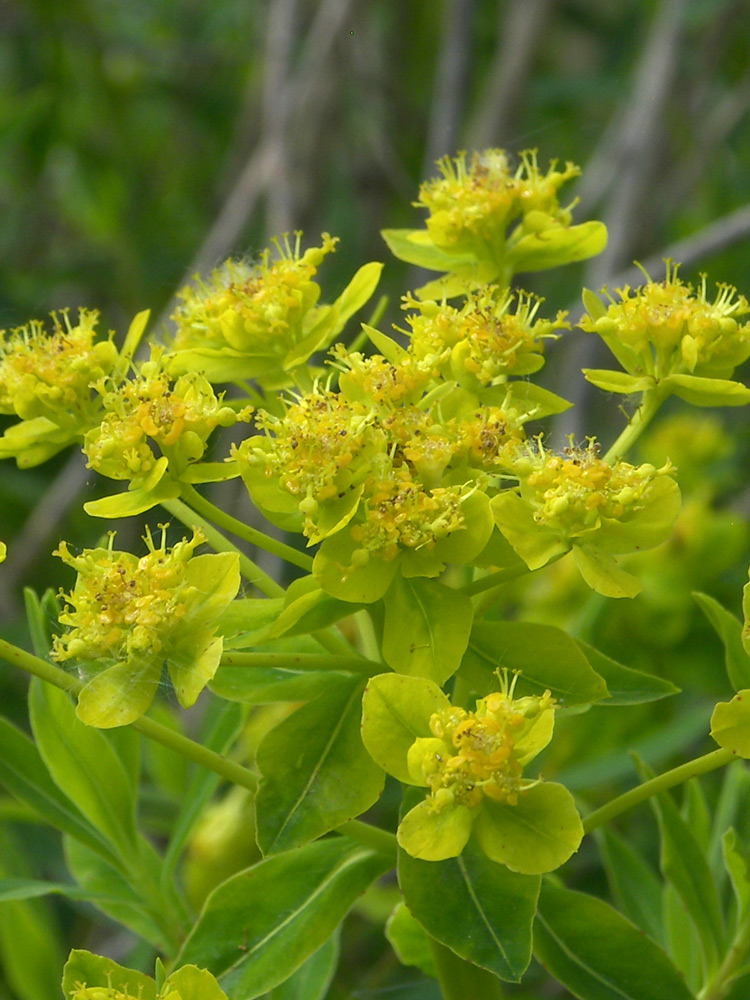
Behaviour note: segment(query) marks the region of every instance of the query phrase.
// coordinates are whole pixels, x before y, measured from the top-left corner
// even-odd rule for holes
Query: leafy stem
[[[217,552],[238,552],[240,563],[240,571],[247,580],[265,595],[269,597],[279,597],[284,596],[285,592],[283,588],[235,546],[224,537],[215,527],[180,500],[174,499],[161,501],[161,506],[188,527],[200,529],[208,541]]]
[[[696,758],[661,774],[622,794],[588,815],[583,823],[585,833],[589,833],[615,817],[663,791],[676,786],[698,776],[727,765],[738,758],[732,750],[721,748]]]
[[[739,927],[728,951],[720,967],[704,986],[698,994],[698,1000],[721,1000],[728,993],[730,985],[745,962],[750,948],[750,917],[746,917]]]
[[[643,392],[641,404],[631,418],[628,424],[603,457],[604,462],[611,462],[624,457],[645,430],[665,400],[666,395],[657,388]]]
[[[181,483],[181,497],[191,508],[212,521],[223,529],[248,542],[308,572],[312,569],[313,561],[311,557],[280,541],[275,539],[235,518],[224,511],[205,498],[191,484]]]

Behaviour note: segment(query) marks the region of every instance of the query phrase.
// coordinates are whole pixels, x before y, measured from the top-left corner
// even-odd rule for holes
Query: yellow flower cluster
[[[190,463],[197,461],[203,456],[209,436],[217,426],[231,426],[238,420],[248,420],[253,408],[247,407],[239,412],[224,404],[222,395],[216,396],[210,383],[202,375],[191,373],[180,377],[173,383],[162,367],[161,354],[153,350],[151,360],[141,365],[137,376],[119,386],[110,387],[106,378],[95,384],[101,395],[105,414],[101,424],[86,434],[83,447],[90,467],[113,479],[141,480],[147,478],[162,456],[168,457],[171,475],[176,479]]]
[[[554,330],[571,329],[564,312],[559,312],[554,320],[537,319],[537,313],[543,300],[529,293],[501,290],[490,284],[467,294],[460,309],[432,300],[420,301],[409,295],[405,296],[403,308],[418,310],[405,318],[411,329],[410,353],[425,364],[437,368],[444,376],[457,378],[463,384],[468,378],[480,385],[486,385],[511,375],[529,375],[543,366],[543,340],[554,336]]]
[[[477,238],[492,246],[504,235],[507,225],[516,217],[533,212],[541,212],[567,225],[571,218],[569,210],[560,209],[556,194],[564,182],[580,173],[580,168],[568,162],[563,170],[558,170],[553,160],[546,175],[539,170],[535,151],[526,151],[520,154],[520,163],[514,171],[504,150],[489,149],[479,153],[474,153],[468,163],[465,152],[452,159],[447,156],[438,161],[441,177],[422,183],[416,205],[428,209],[427,229],[435,245],[445,250],[461,250],[468,241]]]
[[[590,438],[585,447],[569,445],[562,455],[546,452],[539,440],[535,447],[529,444],[521,451],[515,465],[515,471],[521,482],[522,496],[534,509],[534,520],[541,525],[554,528],[568,534],[577,534],[598,524],[601,518],[620,519],[641,509],[649,503],[654,482],[661,476],[674,471],[670,463],[658,470],[653,465],[645,464],[637,467],[620,460],[611,465],[598,457],[599,444]]]
[[[55,637],[52,655],[58,662],[72,658],[115,662],[129,659],[134,653],[158,656],[166,636],[174,632],[194,604],[203,598],[186,580],[186,567],[195,550],[205,539],[197,530],[191,539],[183,539],[167,551],[164,528],[160,546],[156,547],[148,529],[145,538],[149,552],[141,558],[128,552],[113,550],[115,532],[110,533],[108,547],[86,550],[78,556],[72,554],[64,540],[54,554],[79,573],[72,593],[62,595],[67,604],[59,619],[61,624],[70,626],[71,631]]]
[[[10,332],[0,331],[0,413],[15,414],[24,422],[9,429],[0,443],[0,457],[16,456],[20,465],[27,467],[43,461],[83,435],[99,419],[101,404],[90,388],[93,382],[111,375],[118,361],[118,352],[110,336],[96,342],[97,311],[80,309],[77,325],[72,322],[67,310],[52,314],[53,329],[49,333],[41,322],[33,321]]]
[[[321,287],[312,280],[324,258],[335,249],[337,240],[326,233],[322,237],[322,245],[301,252],[301,233],[296,233],[292,244],[286,236],[274,242],[279,258],[271,262],[269,249],[263,252],[258,265],[229,260],[206,281],[196,277],[194,286],[187,286],[179,293],[182,303],[171,317],[177,326],[173,347],[177,351],[196,346],[228,346],[242,352],[251,350],[266,352],[280,360],[302,336],[304,316],[317,304]]]
[[[394,470],[389,477],[379,480],[369,480],[366,484],[366,498],[363,504],[364,520],[351,526],[351,537],[359,547],[355,552],[355,563],[365,564],[371,552],[387,561],[391,561],[398,555],[401,547],[411,549],[434,548],[438,541],[465,525],[461,505],[470,493],[464,486],[439,487],[429,490],[411,477],[407,468],[402,466]]]
[[[511,691],[495,692],[478,701],[476,713],[454,706],[432,714],[429,725],[433,738],[418,738],[410,749],[407,760],[408,768],[414,780],[429,787],[431,808],[437,811],[460,805],[472,808],[480,805],[484,796],[497,802],[516,805],[521,788],[530,786],[533,782],[522,783],[524,756],[517,751],[516,745],[520,738],[543,719],[544,734],[539,733],[539,740],[542,746],[551,738],[555,701],[547,690],[543,695],[514,700]]]
[[[650,281],[633,291],[628,286],[617,290],[620,302],[608,294],[609,306],[596,311],[601,315],[584,315],[579,324],[583,330],[600,334],[617,355],[616,344],[625,345],[643,360],[645,373],[660,377],[676,372],[727,377],[738,364],[750,357],[750,323],[739,325],[737,318],[750,312],[750,306],[743,295],[736,296],[736,288],[725,284],[717,284],[717,293],[712,303],[708,297],[704,275],[698,290],[678,279],[678,267],[667,260],[665,281],[659,282]]]

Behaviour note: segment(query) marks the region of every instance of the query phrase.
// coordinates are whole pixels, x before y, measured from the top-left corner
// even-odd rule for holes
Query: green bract
[[[88,679],[78,698],[78,715],[85,723],[103,728],[126,725],[150,708],[165,663],[181,706],[190,707],[218,669],[224,641],[215,635],[218,616],[236,596],[240,585],[238,555],[230,553],[192,555],[204,539],[198,532],[167,550],[163,530],[161,547],[155,547],[147,528],[148,555],[141,557],[113,550],[113,533],[108,547],[86,550],[79,556],[72,555],[63,541],[56,554],[78,571],[75,587],[65,598],[69,605],[60,616],[60,622],[72,630],[56,638],[53,654],[57,660],[77,659]]]
[[[547,745],[553,735],[555,702],[548,693],[513,699],[513,685],[479,699],[474,713],[454,706],[432,681],[384,674],[370,679],[363,700],[362,734],[365,745],[378,764],[395,777],[410,784],[429,787],[429,796],[405,813],[398,828],[398,843],[412,857],[436,862],[460,855],[474,829],[486,855],[516,872],[531,875],[551,871],[563,864],[578,848],[584,832],[571,795],[563,786],[522,778],[523,769]]]
[[[62,989],[66,1000],[228,1000],[212,973],[193,965],[185,965],[170,974],[158,987],[154,979],[134,970],[119,965],[111,959],[95,955],[87,951],[75,949],[71,952],[63,973]]]

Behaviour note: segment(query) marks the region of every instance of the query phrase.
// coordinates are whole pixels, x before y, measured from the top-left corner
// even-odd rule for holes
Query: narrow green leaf
[[[633,845],[605,826],[596,833],[600,845],[602,858],[613,896],[624,916],[631,920],[656,942],[663,943],[663,931],[661,916],[662,885],[656,874]]]
[[[507,258],[515,273],[539,271],[587,259],[602,252],[607,242],[607,230],[603,223],[596,221],[592,221],[568,227],[559,226],[523,236],[508,253]]]
[[[650,800],[659,824],[661,839],[661,867],[664,875],[677,892],[699,936],[707,974],[711,976],[723,954],[724,940],[724,925],[717,892],[706,858],[690,828],[682,817],[669,792],[664,792]],[[638,766],[643,777],[650,776],[643,765]]]
[[[382,333],[375,328],[367,324],[363,323],[362,328],[374,345],[379,353],[384,357],[392,364],[397,365],[409,356],[407,350],[390,337]]]
[[[661,948],[606,903],[591,896],[559,887],[546,880],[542,887],[534,933],[535,956],[574,996],[585,1000],[693,1000],[681,974]]]
[[[616,370],[582,369],[582,373],[587,381],[593,385],[607,392],[625,394],[641,393],[653,389],[656,383],[652,376],[638,376]]]
[[[53,781],[33,741],[3,718],[0,718],[0,781],[9,792],[32,807],[50,825],[70,835],[109,860],[114,862],[115,856],[106,839],[82,814]]]
[[[481,697],[499,688],[496,672],[499,668],[507,668],[510,672],[519,671],[517,689],[519,693],[541,695],[548,689],[561,705],[569,707],[598,701],[607,697],[607,686],[602,677],[594,671],[575,641],[562,630],[552,626],[523,622],[481,622],[474,625],[462,668]]]
[[[601,318],[606,315],[607,308],[596,293],[589,289],[584,288],[582,294],[582,299],[584,307],[593,321]]]
[[[750,687],[750,657],[743,647],[742,636],[742,623],[716,600],[709,595],[693,591],[693,597],[717,633],[725,648],[725,663],[729,680],[735,691]]]
[[[659,382],[661,389],[669,389],[672,393],[690,404],[698,406],[741,406],[750,403],[750,389],[742,383],[725,379],[709,378],[686,374],[671,374]]]
[[[268,733],[258,748],[257,763],[262,776],[256,799],[257,838],[260,849],[266,855],[297,847],[324,834],[366,811],[379,798],[385,777],[365,749],[360,734],[361,703],[365,682],[357,677],[335,677],[329,674],[328,683],[319,696],[297,710]]]
[[[468,643],[473,617],[473,605],[469,597],[433,580],[419,578],[407,579],[397,575],[384,597],[385,611],[382,651],[383,659],[397,672],[413,676],[425,677],[442,686],[458,668]]]
[[[399,901],[385,925],[385,936],[392,946],[399,960],[403,965],[416,966],[428,976],[436,977],[436,969],[428,934],[403,901]]]
[[[681,690],[665,679],[622,665],[586,643],[576,640],[578,646],[596,673],[603,678],[606,683],[610,697],[601,700],[598,704],[604,707],[641,704],[661,699],[677,693]]]
[[[411,264],[432,270],[449,272],[462,265],[471,265],[476,262],[475,258],[468,254],[449,254],[441,250],[431,242],[416,242],[414,238],[427,237],[426,230],[392,229],[381,230],[381,235],[393,255],[399,259]]]
[[[750,914],[750,855],[746,847],[738,838],[734,828],[729,828],[722,839],[723,855],[724,863],[732,884],[737,905],[737,927],[745,924]]]
[[[391,866],[390,860],[341,837],[334,837],[268,858],[230,878],[212,892],[176,960],[176,966],[190,962],[202,967],[208,966],[229,995],[251,1000],[281,983],[326,942],[361,893]]]
[[[420,861],[411,857],[403,850],[399,851],[398,874],[406,905],[426,931],[466,960],[489,970],[505,981],[519,982],[531,959],[532,926],[540,883],[539,876],[518,875],[488,859],[479,847],[471,841],[459,857],[439,862]]]
[[[32,728],[38,749],[55,783],[81,810],[88,819],[109,841],[118,854],[127,859],[138,855],[133,800],[131,786],[122,764],[102,733],[78,720],[69,695],[34,677],[29,689],[29,705]]]

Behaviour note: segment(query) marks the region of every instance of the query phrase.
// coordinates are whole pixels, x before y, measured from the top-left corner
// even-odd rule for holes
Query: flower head
[[[417,358],[436,367],[447,377],[453,377],[470,388],[485,386],[511,375],[529,375],[541,369],[543,362],[543,339],[553,337],[556,329],[571,328],[561,311],[553,322],[536,318],[542,300],[528,293],[503,290],[491,285],[468,293],[460,309],[432,300],[419,301],[410,296],[404,298],[404,308],[418,310],[406,317],[411,330],[410,352]]]
[[[0,457],[15,457],[20,467],[29,467],[44,461],[71,443],[81,440],[86,432],[101,419],[102,408],[99,398],[92,390],[92,385],[105,377],[117,382],[145,324],[147,314],[141,314],[134,320],[126,347],[121,355],[113,341],[113,331],[103,339],[97,337],[98,311],[80,309],[77,324],[71,320],[68,309],[52,314],[52,330],[48,331],[40,321],[33,321],[10,332],[0,331],[0,412],[17,415],[21,422],[8,429],[0,441]]]
[[[667,260],[665,279],[661,282],[648,281],[640,288],[632,289],[628,286],[617,290],[619,302],[606,292],[609,303],[606,307],[592,295],[586,300],[591,309],[578,324],[586,331],[598,333],[629,372],[663,378],[675,373],[728,379],[736,366],[750,356],[750,323],[738,324],[738,318],[750,312],[750,306],[744,296],[737,296],[735,287],[719,284],[713,302],[709,299],[705,274],[697,288],[682,282],[678,275],[678,266]]]
[[[381,264],[368,264],[360,268],[341,296],[331,306],[318,306],[322,287],[313,279],[325,257],[335,250],[338,240],[324,232],[320,246],[301,250],[301,233],[297,232],[292,242],[287,234],[274,241],[275,256],[266,248],[257,263],[229,260],[204,280],[199,276],[179,293],[182,303],[171,317],[176,326],[172,340],[169,362],[171,372],[201,371],[213,382],[229,382],[252,378],[275,387],[290,383],[286,373],[296,366],[306,363],[311,354],[328,344],[342,328],[348,318],[368,300],[379,279]]]
[[[423,678],[388,673],[371,678],[363,699],[362,737],[369,752],[382,767],[399,780],[429,790],[427,795],[403,815],[397,834],[400,847],[414,857],[434,862],[459,856],[474,831],[488,857],[530,875],[556,869],[578,848],[583,830],[570,793],[561,786],[523,777],[524,768],[549,744],[553,734],[556,703],[548,691],[515,698],[517,674],[510,681],[507,671],[498,672],[499,689],[478,699],[474,711],[452,704],[436,684]],[[423,733],[409,743],[404,719],[412,731]],[[545,829],[536,845],[533,829]]]
[[[59,622],[70,630],[55,638],[52,656],[59,661],[73,659],[82,663],[85,675],[93,675],[79,695],[78,713],[88,724],[106,727],[125,724],[142,714],[150,705],[166,662],[179,700],[184,707],[191,706],[218,666],[223,641],[214,637],[216,618],[236,595],[239,587],[238,555],[232,554],[193,555],[196,548],[205,540],[199,532],[167,549],[165,529],[158,547],[147,528],[145,540],[149,551],[143,557],[113,549],[114,533],[110,534],[109,545],[73,555],[64,541],[54,553],[78,572],[73,591],[62,595],[67,603]]]

